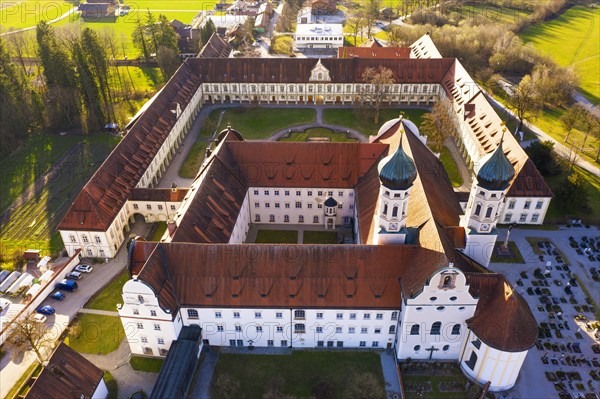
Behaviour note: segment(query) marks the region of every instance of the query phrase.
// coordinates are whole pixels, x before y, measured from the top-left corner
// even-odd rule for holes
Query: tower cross
[[[429,360],[431,360],[433,355],[434,350],[435,351],[439,351],[439,349],[434,347],[433,345],[429,348],[424,350],[431,352],[430,353]]]

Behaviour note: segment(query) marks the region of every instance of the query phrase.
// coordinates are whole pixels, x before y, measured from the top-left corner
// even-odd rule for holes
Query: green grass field
[[[117,349],[125,336],[124,330],[120,318],[115,316],[108,316],[84,313],[80,313],[74,323],[78,324],[80,328],[80,332],[77,336],[70,334],[65,338],[65,343],[78,352],[103,355],[110,353]]]
[[[328,138],[332,142],[357,142],[357,140],[353,138],[348,137],[345,133],[334,132],[329,129],[323,128],[312,128],[303,132],[295,133],[291,133],[289,137],[285,137],[279,140],[280,141],[303,142],[308,141],[309,138]]]
[[[264,139],[281,130],[292,126],[310,123],[315,121],[316,113],[314,109],[306,108],[271,108],[249,107],[227,108],[217,131],[225,130],[230,123],[232,128],[239,131],[245,139]],[[216,109],[209,116],[210,120],[214,121],[215,126],[222,109]]]
[[[178,173],[180,177],[187,178],[194,178],[198,172],[204,158],[206,146],[207,146],[208,142],[204,141],[195,141],[186,158],[182,164]]]
[[[463,181],[457,166],[449,151],[446,147],[443,147],[440,155],[440,159],[449,178],[454,188],[455,187],[460,187],[463,183]]]
[[[535,48],[550,57],[560,65],[565,67],[573,66],[581,78],[580,86],[582,94],[596,104],[600,103],[600,81],[599,77],[600,65],[600,13],[597,8],[582,6],[575,6],[565,12],[556,19],[534,25],[524,31],[521,37],[525,42],[533,44]]]
[[[384,382],[379,354],[371,352],[333,351],[296,351],[289,355],[246,355],[220,354],[215,369],[212,381],[212,396],[216,398],[220,397],[214,389],[215,382],[222,374],[228,374],[232,380],[238,382],[240,387],[237,394],[231,397],[241,397],[242,391],[245,398],[261,398],[274,385],[278,385],[283,394],[306,398],[311,396],[313,388],[320,383],[329,383],[334,393],[331,397],[342,398],[350,379],[356,373],[372,373],[383,389]]]
[[[116,311],[116,305],[123,302],[122,293],[123,286],[129,279],[129,274],[127,269],[117,276],[105,287],[90,299],[84,306],[84,308],[101,310],[112,311]]]
[[[28,0],[20,1],[3,2],[0,3],[0,33],[28,27],[36,25],[39,21],[44,20],[49,21],[58,18],[69,11],[73,6],[74,3],[66,1],[40,0]]]
[[[155,229],[153,234],[149,239],[149,241],[158,241],[161,239],[165,232],[167,228],[167,226],[166,222],[156,222],[155,225],[156,225],[156,229]]]
[[[154,358],[150,358],[139,356],[132,356],[130,360],[130,364],[133,369],[139,371],[157,373],[159,372],[164,362],[164,359]]]
[[[350,108],[328,108],[323,110],[323,118],[325,123],[343,126],[347,126],[359,131],[365,135],[375,135],[384,123],[399,116],[400,112],[403,112],[405,118],[409,119],[419,127],[422,121],[422,116],[428,111],[420,109],[384,109],[380,110],[379,123],[375,124],[373,116],[365,115],[361,110],[357,110]]]
[[[303,244],[337,244],[337,233],[330,231],[303,231]]]
[[[298,231],[276,230],[259,230],[256,238],[255,243],[267,243],[271,244],[288,243],[296,244],[298,241]]]

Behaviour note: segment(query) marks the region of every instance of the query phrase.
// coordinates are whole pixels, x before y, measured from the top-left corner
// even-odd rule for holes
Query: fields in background
[[[600,82],[598,78],[600,69],[600,13],[597,8],[581,6],[575,6],[562,14],[556,19],[534,25],[524,31],[521,37],[525,42],[532,43],[537,50],[550,57],[561,66],[573,66],[581,78],[580,86],[582,94],[597,105],[600,101]]]

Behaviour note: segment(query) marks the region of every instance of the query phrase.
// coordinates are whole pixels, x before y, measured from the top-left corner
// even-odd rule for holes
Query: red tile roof
[[[338,58],[351,58],[356,57],[360,58],[383,59],[409,59],[410,57],[411,48],[391,47],[379,47],[342,47],[338,48]]]
[[[174,202],[181,202],[188,193],[188,188],[182,188],[133,188],[130,192],[128,199],[134,201],[151,201]]]
[[[176,122],[176,116],[172,111],[178,102],[184,110],[201,82],[186,61],[157,96],[154,102],[141,116],[128,133],[86,184],[69,209],[58,227],[59,230],[83,230],[106,231],[126,201],[131,191],[138,183]]]
[[[473,296],[479,298],[478,306],[473,317],[467,320],[467,325],[485,344],[501,351],[510,352],[519,352],[529,350],[535,343],[538,336],[537,323],[525,299],[515,291],[513,287],[506,281],[505,277],[499,274],[480,274],[466,273],[467,281],[470,286],[469,291]]]
[[[35,381],[25,397],[27,399],[42,399],[55,398],[74,399],[91,398],[103,378],[104,372],[88,360],[65,344],[61,342],[48,362],[48,364],[42,371]]]
[[[139,279],[151,285],[158,295],[161,306],[171,309],[178,303],[183,306],[218,307],[314,307],[399,309],[401,305],[401,295],[402,289],[408,296],[421,289],[424,283],[436,270],[446,265],[444,254],[413,245],[391,246],[339,245],[296,245],[222,244],[212,245],[188,243],[160,243],[139,275]]]

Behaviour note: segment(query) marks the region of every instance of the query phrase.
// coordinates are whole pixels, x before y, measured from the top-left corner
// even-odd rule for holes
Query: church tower
[[[465,253],[470,257],[485,267],[489,265],[493,250],[498,234],[496,228],[502,204],[505,198],[506,191],[515,174],[514,168],[503,152],[503,140],[502,137],[496,150],[482,159],[482,165],[473,184],[463,220],[461,224],[466,227],[467,237]]]
[[[406,225],[407,212],[410,189],[417,175],[416,167],[414,162],[406,153],[403,149],[402,144],[403,137],[401,136],[399,146],[392,156],[384,159],[380,164],[379,176],[381,184],[380,186],[378,224],[376,224],[376,230],[377,243],[382,244],[404,244],[407,232]]]

